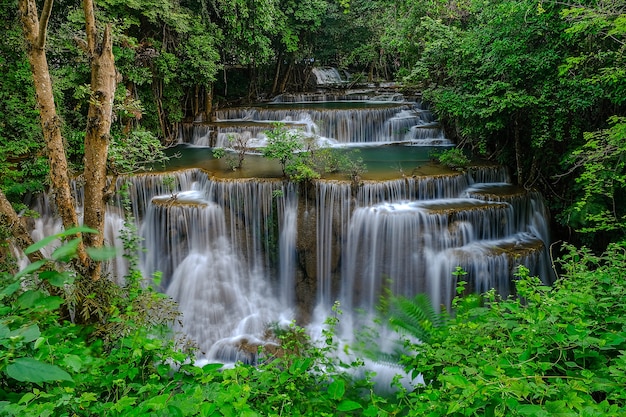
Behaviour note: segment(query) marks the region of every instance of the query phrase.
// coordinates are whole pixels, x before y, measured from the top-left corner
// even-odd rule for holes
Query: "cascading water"
[[[363,95],[335,96],[336,102],[315,100],[309,96],[298,97],[299,101],[289,101],[285,95],[279,100],[265,105],[217,110],[216,121],[211,123],[196,122],[183,125],[179,141],[197,146],[210,146],[226,148],[232,148],[235,141],[244,142],[251,148],[263,147],[266,142],[265,131],[271,128],[271,122],[280,122],[290,127],[301,129],[306,136],[315,138],[322,146],[356,146],[366,144],[408,143],[425,146],[452,146],[451,142],[445,138],[442,128],[433,119],[431,112],[414,101],[405,101],[401,95],[380,95],[364,100],[354,99]]]
[[[396,93],[354,103],[347,94],[342,102],[330,104],[317,100],[300,100],[296,104],[283,97],[281,102],[245,109],[219,110],[216,123],[188,125],[180,132],[187,160],[171,162],[180,170],[139,175],[119,180],[118,187],[128,182],[132,212],[146,247],[140,266],[146,278],[162,272],[161,289],[177,300],[183,313],[182,331],[199,344],[203,359],[223,361],[243,360],[253,362],[257,345],[264,343],[268,323],[298,320],[303,324],[320,322],[337,299],[342,303],[346,322],[356,323],[352,310],[374,312],[383,288],[389,288],[394,294],[410,296],[426,291],[437,308],[449,308],[456,284],[455,269],[460,265],[468,274],[465,278],[474,291],[484,291],[494,287],[503,294],[510,294],[514,268],[522,263],[549,282],[547,214],[540,195],[513,187],[503,167],[474,167],[464,172],[428,169],[428,151],[450,145],[430,113],[418,104],[399,100]],[[321,179],[305,186],[277,179],[281,170],[264,166],[268,162],[249,154],[241,172],[227,171],[210,156],[210,130],[225,135],[246,135],[260,142],[273,121],[287,121],[335,145],[358,146],[369,170],[359,182],[342,179]],[[109,209],[108,242],[121,245],[115,232],[120,230],[122,201],[115,201]],[[60,225],[42,218],[34,233]],[[118,277],[126,272],[121,264],[109,269]]]

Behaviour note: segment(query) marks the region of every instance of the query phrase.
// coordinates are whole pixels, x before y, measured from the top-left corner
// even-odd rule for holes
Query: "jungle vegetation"
[[[559,2],[548,0],[203,0],[59,1],[10,0],[0,3],[0,232],[3,240],[0,285],[0,415],[211,415],[236,416],[275,415],[441,415],[600,416],[626,414],[626,246],[626,166],[626,4],[621,0]],[[393,298],[380,320],[403,331],[417,328],[428,343],[416,344],[407,340],[401,365],[409,376],[423,375],[425,384],[409,389],[397,382],[392,393],[379,393],[359,360],[345,364],[334,354],[338,346],[332,329],[341,319],[340,306],[329,320],[323,346],[314,345],[297,325],[275,333],[283,351],[268,353],[258,366],[193,365],[193,350],[167,331],[177,311],[161,294],[140,284],[141,274],[132,267],[125,288],[99,278],[98,262],[109,256],[100,239],[107,176],[131,172],[143,163],[138,155],[163,156],[157,150],[173,142],[180,122],[200,115],[209,120],[213,108],[310,88],[312,65],[343,68],[369,82],[395,80],[424,97],[462,150],[507,166],[520,186],[539,188],[550,204],[556,238],[568,241],[554,265],[560,277],[549,288],[520,268],[515,297],[503,300],[494,294],[464,295],[462,289],[448,317],[435,317],[423,304]],[[29,196],[51,188],[66,229],[56,237],[66,242],[47,259],[39,253],[48,240],[33,244],[22,221]],[[78,228],[67,178],[80,175],[93,186],[84,226]],[[32,264],[19,273],[7,248],[9,240],[24,248]],[[126,246],[131,259],[137,245],[130,223]]]

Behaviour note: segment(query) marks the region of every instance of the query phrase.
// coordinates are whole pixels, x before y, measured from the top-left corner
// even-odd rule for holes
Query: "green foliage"
[[[624,245],[615,245],[599,258],[587,251],[570,248],[562,261],[563,276],[551,287],[544,286],[539,279],[529,276],[526,268],[520,267],[516,284],[517,294],[505,300],[501,299],[492,291],[482,295],[480,303],[457,303],[454,317],[444,328],[433,328],[429,343],[411,345],[414,354],[405,358],[406,369],[415,376],[420,372],[425,382],[410,394],[412,412],[423,415],[622,415],[626,409],[626,364],[624,353],[626,346],[626,291]]]
[[[577,226],[582,233],[591,234],[599,232],[610,232],[614,241],[621,240],[626,222],[626,212],[622,209],[626,201],[623,197],[626,186],[626,171],[623,159],[626,152],[626,118],[613,117],[609,120],[610,128],[584,134],[586,142],[583,146],[572,153],[571,158],[573,169],[579,169],[580,173],[575,180],[581,190],[578,200],[564,215],[574,217],[577,221],[570,220],[570,224]]]
[[[159,140],[150,132],[143,129],[137,129],[130,132],[126,135],[117,135],[112,138],[109,149],[108,160],[108,166],[110,171],[117,175],[128,174],[147,169],[149,167],[158,164],[164,164],[169,158],[162,150],[163,148]]]
[[[259,348],[260,363],[257,367],[240,364],[228,368],[216,363],[197,368],[187,351],[181,349],[162,327],[163,321],[154,319],[163,313],[163,298],[132,279],[112,297],[104,301],[102,292],[93,294],[107,314],[99,318],[97,328],[63,321],[62,314],[67,294],[81,279],[69,273],[52,269],[74,255],[74,246],[70,243],[58,248],[54,260],[43,260],[31,265],[14,277],[4,275],[0,297],[0,397],[0,415],[18,416],[35,415],[79,415],[142,416],[146,415],[213,416],[301,415],[308,416],[359,415],[380,415],[398,409],[371,392],[371,383],[366,380],[355,380],[350,371],[361,367],[360,362],[346,363],[337,360],[337,343],[334,334],[340,312],[328,319],[324,332],[325,342],[320,348],[313,344],[304,330],[292,324],[285,329],[274,326],[273,335],[276,342]],[[65,231],[38,243],[28,250],[33,252],[59,238],[72,238],[75,232],[92,232],[86,228]],[[127,241],[125,245],[130,249],[135,244]]]
[[[43,157],[43,143],[38,111],[36,107],[33,82],[29,64],[22,47],[22,33],[19,20],[15,12],[17,6],[10,2],[5,2],[0,7],[0,26],[3,35],[0,44],[0,68],[3,75],[0,84],[0,186],[11,201],[20,202],[25,193],[30,191],[34,192],[43,190],[47,181],[48,168]]]
[[[232,153],[228,153],[224,148],[215,148],[212,152],[214,158],[219,159],[224,158],[228,166],[233,170],[241,169],[246,155],[249,150],[248,144],[249,140],[249,137],[238,135],[228,135],[227,139],[231,148],[234,149],[234,156]]]
[[[391,302],[391,309],[388,321],[392,328],[402,334],[410,336],[422,342],[427,343],[430,341],[432,330],[443,326],[446,321],[446,317],[445,313],[436,313],[430,300],[426,294],[418,294],[411,299],[403,297],[395,297]]]
[[[272,129],[265,132],[267,139],[267,145],[263,148],[262,153],[264,157],[277,160],[280,164],[282,170],[283,176],[293,176],[302,180],[307,179],[307,175],[312,174],[313,170],[308,167],[303,163],[306,153],[303,154],[302,150],[304,146],[304,142],[302,137],[301,132],[287,129],[282,123],[276,123]]]
[[[319,150],[310,138],[305,139],[300,131],[287,129],[282,123],[276,123],[272,129],[266,132],[268,140],[267,146],[263,150],[263,157],[279,160],[284,176],[296,182],[305,182],[320,178],[323,174],[347,174],[353,183],[355,190],[360,184],[361,176],[366,170],[363,160],[357,157],[358,151],[348,151],[324,148]]]
[[[408,0],[399,3],[398,10],[406,10],[385,35],[389,44],[397,47],[408,75],[404,80],[418,86],[452,137],[465,149],[509,167],[524,186],[539,186],[550,200],[550,205],[557,211],[576,204],[582,187],[575,184],[576,176],[562,176],[563,158],[585,144],[584,131],[601,133],[607,126],[605,122],[610,116],[623,116],[626,85],[624,58],[626,36],[623,23],[623,8],[619,2],[584,2],[577,4],[523,0],[473,0],[449,2]],[[586,214],[569,210],[560,219],[567,227],[581,228]],[[587,208],[595,215],[613,211],[606,198],[595,199]],[[606,234],[594,240],[598,247],[615,238]],[[581,170],[571,170],[577,176]]]
[[[466,168],[470,163],[470,159],[466,156],[462,149],[458,148],[453,148],[434,154],[439,163],[447,167],[458,170],[462,170]]]

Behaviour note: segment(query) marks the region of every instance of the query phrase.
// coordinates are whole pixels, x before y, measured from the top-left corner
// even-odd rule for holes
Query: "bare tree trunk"
[[[518,116],[516,113],[514,120],[514,142],[516,158],[517,180],[517,185],[523,185],[524,183],[522,163],[522,151],[520,139],[519,125],[518,120]]]
[[[88,234],[84,237],[85,245],[93,247],[99,247],[103,245],[106,208],[105,202],[107,183],[107,159],[112,119],[112,112],[114,96],[117,84],[116,77],[116,72],[112,50],[111,27],[107,25],[104,31],[102,42],[98,45],[96,41],[97,33],[94,15],[94,6],[92,0],[83,0],[83,7],[85,12],[87,40],[91,62],[91,98],[88,113],[85,141],[85,160],[84,225],[99,231],[97,234]],[[98,279],[100,275],[100,262],[93,262],[89,268],[89,276],[93,279]]]
[[[52,85],[45,52],[45,45],[47,33],[47,26],[52,6],[52,0],[46,0],[39,20],[35,0],[19,0],[19,7],[27,48],[28,57],[31,68],[41,120],[42,129],[47,151],[50,168],[50,178],[53,197],[64,228],[68,229],[78,225],[75,202],[71,192],[67,161],[61,130],[61,121],[57,114],[52,89]],[[81,243],[78,248],[78,263],[74,265],[83,271],[86,267],[89,261]]]
[[[213,105],[212,107],[213,101],[213,85],[207,85],[205,95],[204,117],[204,121],[209,122],[213,122]]]
[[[0,224],[10,230],[15,241],[18,247],[23,250],[34,243],[32,239],[21,219],[19,217],[6,197],[2,190],[0,190]],[[41,253],[38,251],[27,255],[30,261],[33,262],[42,259]]]
[[[294,60],[290,59],[289,64],[286,71],[284,75],[284,77],[280,87],[279,93],[284,93],[288,82],[293,70],[293,61]]]
[[[283,53],[281,49],[277,61],[276,66],[271,93],[272,96],[276,95],[278,86],[278,82],[280,77],[280,73],[282,65]]]

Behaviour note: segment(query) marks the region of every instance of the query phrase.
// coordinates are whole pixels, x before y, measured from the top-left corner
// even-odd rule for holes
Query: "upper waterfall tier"
[[[256,106],[216,110],[214,123],[195,122],[182,125],[178,142],[201,146],[231,148],[234,137],[246,141],[248,147],[255,148],[264,146],[266,141],[265,131],[271,129],[272,123],[279,122],[295,129],[300,129],[305,136],[315,138],[319,146],[348,146],[399,143],[427,146],[452,146],[451,142],[445,138],[443,130],[433,119],[431,112],[417,103],[397,100],[398,95],[389,96],[381,95],[368,100],[313,101],[301,102],[278,102]]]

